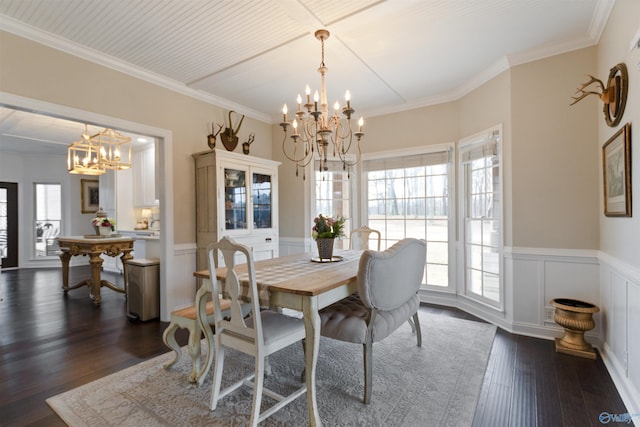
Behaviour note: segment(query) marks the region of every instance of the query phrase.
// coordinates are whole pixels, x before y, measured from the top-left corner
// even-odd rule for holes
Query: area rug
[[[415,335],[407,323],[373,348],[373,391],[371,405],[363,404],[363,366],[361,346],[322,338],[317,366],[317,403],[323,424],[329,426],[471,426],[496,328],[488,324],[420,313],[420,320],[423,336],[422,347],[417,347]],[[184,357],[168,371],[162,365],[173,356],[168,353],[48,399],[47,403],[69,426],[240,426],[248,424],[252,397],[250,388],[244,387],[221,400],[214,412],[208,410],[212,372],[200,388],[187,382],[191,361],[183,348]],[[285,395],[300,386],[298,379],[305,364],[301,345],[293,345],[269,357],[272,373],[265,380],[265,386]],[[306,394],[263,422],[263,426],[308,426]],[[246,375],[254,369],[253,359],[240,353],[227,351],[222,387]],[[262,410],[276,403],[268,397],[263,397]]]

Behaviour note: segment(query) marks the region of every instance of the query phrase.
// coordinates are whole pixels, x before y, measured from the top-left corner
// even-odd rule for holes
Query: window
[[[337,239],[334,244],[334,248],[341,249],[347,249],[349,244],[349,234],[352,227],[353,210],[351,204],[351,187],[353,179],[348,177],[348,172],[343,170],[343,166],[342,162],[334,161],[326,161],[327,170],[323,171],[319,171],[319,161],[315,160],[314,174],[315,202],[313,218],[320,214],[333,216],[334,218],[343,217],[347,219],[345,223],[344,231],[346,239]]]
[[[383,250],[388,248],[401,239],[410,237],[427,240],[427,254],[424,284],[442,289],[450,286],[449,264],[454,255],[451,235],[453,215],[449,208],[453,199],[450,186],[452,170],[451,165],[452,147],[448,146],[440,151],[405,156],[367,160],[363,162],[363,187],[365,191],[366,209],[365,222],[368,226],[381,232]]]
[[[461,142],[460,150],[462,198],[461,209],[463,223],[461,233],[464,249],[464,273],[465,291],[467,295],[495,306],[502,306],[501,271],[502,237],[501,178],[499,147],[500,133],[499,129],[493,129],[485,136],[473,137]]]
[[[55,255],[58,249],[57,244],[55,239],[60,233],[62,209],[61,188],[61,184],[46,184],[34,183],[35,202],[34,207],[35,212],[34,219],[35,253],[36,256],[50,256]]]

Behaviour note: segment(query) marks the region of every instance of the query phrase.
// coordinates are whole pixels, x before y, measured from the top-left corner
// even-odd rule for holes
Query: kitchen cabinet
[[[99,176],[99,207],[106,213],[108,217],[116,218],[116,170],[107,170],[103,175]],[[95,218],[95,215],[91,216]]]
[[[134,238],[134,248],[132,254],[135,259],[147,259],[160,258],[160,238],[158,233],[151,230],[118,230],[121,235]]]
[[[208,267],[206,249],[210,243],[218,241],[224,236],[228,236],[238,242],[252,248],[254,260],[259,260],[277,257],[279,252],[277,191],[279,162],[221,150],[213,150],[194,154],[196,166],[196,187],[197,269],[204,269]]]
[[[158,206],[158,201],[156,196],[155,149],[154,144],[150,144],[141,149],[134,151],[132,156],[133,182],[133,201],[134,207],[140,208],[145,207]]]

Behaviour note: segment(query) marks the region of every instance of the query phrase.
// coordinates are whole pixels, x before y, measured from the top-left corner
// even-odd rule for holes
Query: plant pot
[[[98,228],[100,237],[101,236],[110,236],[111,234],[111,227],[99,226]]]
[[[318,249],[318,255],[321,260],[331,260],[333,256],[334,238],[319,238],[316,240]]]
[[[596,353],[592,346],[584,340],[584,333],[594,328],[595,324],[592,315],[600,310],[593,304],[587,302],[565,298],[557,298],[550,301],[555,308],[554,321],[565,329],[563,337],[555,339],[556,351],[577,356],[593,359],[596,359]]]

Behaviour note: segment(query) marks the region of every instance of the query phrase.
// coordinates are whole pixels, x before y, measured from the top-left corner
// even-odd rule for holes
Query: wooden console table
[[[100,305],[101,301],[101,287],[105,286],[117,292],[126,293],[127,285],[127,261],[133,258],[132,254],[134,238],[128,237],[103,237],[97,236],[93,237],[75,236],[70,237],[58,237],[60,251],[59,256],[62,262],[62,277],[63,283],[62,287],[65,293],[69,291],[87,285],[90,289],[90,296],[94,301],[95,305]],[[116,257],[121,254],[124,278],[124,288],[117,287],[116,285],[106,280],[101,280],[101,271],[103,260],[100,255],[103,253],[112,257]],[[69,284],[69,264],[71,257],[78,255],[89,255],[91,268],[91,278],[81,281],[70,287]]]

